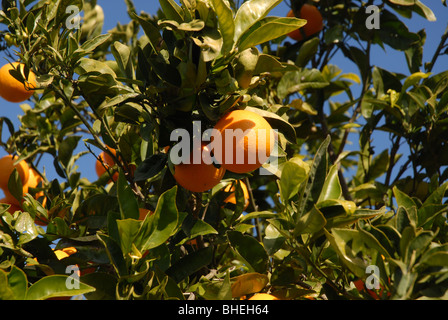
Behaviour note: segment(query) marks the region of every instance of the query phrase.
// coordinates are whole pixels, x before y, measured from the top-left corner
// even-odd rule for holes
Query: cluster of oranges
[[[274,146],[271,135],[273,134],[272,128],[268,122],[261,116],[254,112],[246,110],[235,110],[227,113],[218,121],[214,127],[220,134],[222,138],[222,150],[213,150],[216,159],[221,159],[220,164],[206,164],[201,157],[201,163],[182,163],[174,166],[174,177],[178,184],[190,191],[195,192],[203,192],[209,190],[219,183],[224,176],[226,170],[236,173],[246,173],[251,172],[261,167],[268,158]],[[226,134],[227,130],[234,132],[244,132],[244,135],[238,136],[232,136],[234,139],[233,143],[226,143]],[[234,192],[235,190],[234,186],[228,185],[225,192],[233,192],[224,202],[236,203]],[[247,209],[249,197],[247,187],[243,182],[241,186],[246,200],[245,207]],[[210,153],[208,145],[202,142],[201,149],[201,153]],[[249,144],[252,140],[255,146]],[[236,159],[241,155],[241,159]]]
[[[0,203],[10,205],[9,212],[12,213],[21,210],[21,205],[24,199],[16,199],[10,192],[8,186],[11,174],[16,170],[20,178],[22,185],[22,193],[23,195],[29,192],[33,188],[37,188],[43,179],[36,171],[35,169],[31,168],[25,160],[21,160],[20,162],[16,163],[17,158],[12,155],[7,155],[0,159],[0,187],[6,196],[0,200]],[[44,196],[44,192],[40,190],[35,196],[37,199]],[[45,199],[43,205],[45,205]]]
[[[251,111],[243,110],[234,110],[224,115],[217,123],[214,128],[221,133],[223,150],[218,150],[214,153],[220,153],[223,160],[219,165],[205,163],[201,157],[200,163],[194,163],[192,155],[190,163],[181,163],[174,166],[174,177],[179,185],[192,192],[203,192],[212,188],[220,182],[227,170],[237,173],[245,173],[250,172],[260,167],[267,160],[273,147],[271,137],[273,133],[272,128],[266,120],[261,116]],[[118,178],[118,172],[114,171],[115,162],[109,153],[103,151],[100,153],[95,166],[96,172],[99,178],[106,173],[111,175],[110,181],[116,182]],[[232,150],[226,150],[225,134],[225,130],[240,130],[246,134],[239,137],[234,141]],[[236,204],[235,193],[235,186],[230,184],[224,190],[230,194],[224,202]],[[240,181],[244,196],[246,200],[244,207],[245,210],[249,204],[249,195],[247,187],[244,182]],[[210,153],[209,147],[206,143],[202,143],[200,152]],[[244,156],[244,161],[239,161],[236,156],[240,154]],[[249,146],[249,141],[255,141],[255,149]],[[116,155],[116,150],[108,147],[111,154]],[[227,152],[231,152],[230,157],[226,158]],[[165,147],[164,152],[168,152],[169,147]]]

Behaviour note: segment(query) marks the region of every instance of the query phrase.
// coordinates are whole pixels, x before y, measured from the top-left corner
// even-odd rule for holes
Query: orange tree
[[[23,71],[10,73],[18,82],[25,83],[31,69],[37,80],[31,99],[24,104],[19,129],[5,116],[0,121],[9,137],[2,136],[1,147],[9,154],[17,155],[17,162],[23,160],[42,177],[36,187],[24,189],[18,171],[13,169],[5,185],[21,205],[0,204],[0,299],[43,299],[82,295],[88,299],[241,299],[258,293],[284,299],[410,299],[447,297],[448,281],[447,207],[445,196],[448,175],[447,136],[448,71],[432,69],[445,50],[448,33],[441,30],[441,41],[430,62],[423,62],[424,30],[413,34],[401,19],[416,14],[433,21],[434,13],[421,1],[396,0],[378,1],[336,0],[308,1],[322,13],[324,29],[301,41],[293,42],[286,36],[306,23],[302,18],[270,16],[270,12],[281,0],[226,1],[222,0],[160,0],[158,14],[137,13],[131,0],[125,0],[130,22],[103,33],[103,9],[93,0],[3,1],[0,15],[2,48],[11,60],[25,64]],[[262,169],[240,174],[226,170],[220,182],[205,192],[192,192],[177,183],[170,154],[175,147],[170,134],[181,129],[193,133],[195,122],[201,122],[201,131],[212,127],[226,114],[233,109],[244,109],[261,115],[276,132],[277,145]],[[372,47],[385,46],[403,53],[410,72],[405,76],[371,64]],[[84,177],[76,162],[92,153],[99,162],[107,156],[100,178]],[[331,60],[338,51],[355,64],[360,72],[345,74]],[[44,153],[51,157],[58,176],[51,179],[37,169],[39,160]],[[378,155],[373,150],[372,135],[380,130],[389,134],[388,147]],[[366,27],[366,6],[373,4],[379,9],[380,29]],[[349,133],[359,134],[357,151],[347,149]],[[79,28],[74,27],[73,5],[85,14]],[[74,253],[59,260],[54,251],[75,247]],[[292,1],[291,8],[297,11],[306,1]],[[240,182],[244,181],[249,199],[248,208]],[[226,201],[230,190],[234,191],[235,203]],[[398,153],[403,145],[410,151],[406,156]],[[81,273],[68,271],[72,265],[81,268]],[[139,218],[141,210],[152,213]],[[355,95],[353,84],[362,88]]]

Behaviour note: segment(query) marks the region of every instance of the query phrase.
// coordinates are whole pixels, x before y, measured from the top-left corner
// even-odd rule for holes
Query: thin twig
[[[258,207],[256,204],[255,199],[253,195],[252,189],[248,177],[246,177],[245,180],[249,195],[249,198],[254,209],[254,211],[258,211]],[[259,219],[257,218],[255,218],[255,226],[257,233],[257,237],[258,241],[262,242],[261,232],[260,234]]]

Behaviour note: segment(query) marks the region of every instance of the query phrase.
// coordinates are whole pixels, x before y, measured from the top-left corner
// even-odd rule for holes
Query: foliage
[[[305,24],[305,20],[268,15],[281,0],[256,0],[242,1],[204,0],[161,0],[157,15],[136,12],[131,0],[126,0],[130,22],[105,33],[102,29],[104,14],[95,0],[3,1],[0,22],[6,28],[0,33],[12,61],[20,60],[36,73],[39,89],[28,104],[22,105],[21,127],[16,128],[8,118],[0,118],[10,136],[0,144],[9,153],[16,153],[36,169],[43,153],[51,156],[59,177],[49,181],[43,172],[44,183],[24,196],[21,212],[9,213],[7,204],[0,207],[0,299],[41,299],[82,294],[88,299],[231,299],[266,291],[282,299],[373,299],[367,290],[357,290],[353,283],[356,279],[368,280],[367,266],[374,265],[380,269],[381,299],[431,299],[447,297],[448,281],[447,205],[445,195],[448,184],[447,131],[448,71],[433,73],[434,62],[444,53],[448,32],[442,34],[440,45],[432,60],[424,63],[422,49],[426,37],[425,30],[410,32],[401,18],[417,14],[433,21],[434,13],[419,0],[378,0],[382,28],[366,30],[366,6],[374,1],[342,0],[315,1],[326,22],[322,33],[293,44],[285,35]],[[201,121],[202,129],[211,128],[223,114],[236,106],[260,113],[279,133],[278,168],[271,162],[264,166],[271,175],[226,173],[223,181],[208,192],[194,194],[176,185],[168,155],[162,150],[171,144],[170,133],[180,127],[191,131],[193,121]],[[78,171],[77,161],[82,157],[96,156],[103,151],[113,157],[119,180],[110,183],[111,171],[91,182]],[[372,46],[388,47],[403,52],[409,68],[409,75],[396,74],[370,63]],[[243,190],[236,184],[236,204],[224,203],[224,188],[231,180],[245,180],[251,200],[245,214]],[[78,290],[66,290],[66,267],[77,264],[83,270],[94,267],[97,272],[81,274]],[[338,51],[358,66],[359,74],[346,74],[330,61]],[[371,136],[378,131],[389,133],[390,147],[377,155],[372,148]],[[69,4],[83,10],[84,20],[79,29],[68,29]],[[76,247],[76,253],[59,261],[52,248]],[[359,132],[359,150],[347,150],[348,134]],[[404,144],[410,152],[402,167],[396,168],[402,155],[397,152]],[[155,212],[139,221],[139,207]],[[39,217],[50,220],[45,228],[34,223]],[[32,196],[43,190],[47,205]],[[10,189],[18,188],[10,178]]]

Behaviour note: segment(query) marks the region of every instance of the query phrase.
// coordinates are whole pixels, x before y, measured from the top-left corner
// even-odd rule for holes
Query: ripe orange
[[[0,70],[0,96],[6,100],[15,103],[22,102],[30,98],[33,93],[36,86],[35,74],[31,70],[28,76],[24,75],[24,65],[18,62],[14,62],[11,64],[9,63],[3,66]],[[8,71],[19,68],[25,79],[26,79],[25,84],[20,82],[13,77]]]
[[[11,203],[10,198],[6,197],[2,199],[0,199],[0,204],[6,204],[10,205],[10,208],[8,210],[9,213],[13,214],[17,211],[21,211],[21,207],[18,205],[14,203]]]
[[[365,283],[362,279],[358,279],[354,281],[354,284],[356,288],[359,292],[367,292],[370,296],[376,300],[380,300],[383,295],[384,290],[385,290],[383,285],[380,284],[380,288],[379,290],[375,290],[367,289],[365,285]],[[389,292],[387,292],[387,296],[389,296],[392,294]],[[390,278],[389,281],[390,283]],[[378,291],[378,295],[377,293]]]
[[[212,164],[205,164],[201,156],[201,163],[193,163],[193,154],[192,152],[190,164],[182,163],[174,166],[175,172],[174,177],[178,184],[190,191],[195,192],[203,192],[210,189],[220,182],[224,175],[226,170],[221,166],[219,169]],[[203,143],[201,147],[201,152],[209,152],[207,144]]]
[[[276,297],[272,295],[265,293],[259,293],[255,294],[250,298],[247,300],[281,300]]]
[[[323,19],[321,14],[318,9],[314,6],[309,4],[305,4],[300,8],[300,12],[298,12],[295,16],[292,9],[288,12],[287,17],[295,17],[307,20],[307,23],[303,27],[293,31],[288,34],[289,37],[297,41],[300,41],[313,35],[319,32],[323,29]]]
[[[236,205],[235,187],[236,186],[232,183],[225,187],[224,192],[232,192],[224,201],[224,203],[231,203]],[[240,181],[240,185],[242,189],[245,201],[244,209],[242,210],[246,210],[249,204],[249,194],[247,186],[243,181]]]
[[[102,160],[97,160],[95,165],[95,169],[98,176],[99,177],[100,177],[105,173],[107,172],[106,167],[109,171],[115,164],[115,162],[111,156],[107,153],[103,151],[103,152],[100,153],[99,158]],[[116,182],[118,179],[119,172],[115,172],[112,176],[112,181]],[[116,151],[108,146],[108,149],[115,155],[116,155]]]
[[[41,177],[37,171],[32,168],[30,168],[29,179],[23,189],[23,194],[29,192],[29,188],[37,188],[42,181],[43,183],[43,178]],[[45,196],[44,191],[38,191],[34,196],[35,199],[40,199],[38,198],[44,197],[42,201],[42,204],[45,208],[47,198],[43,196]]]
[[[10,177],[15,167],[18,172],[22,182],[23,187],[27,183],[29,176],[30,169],[26,161],[22,160],[18,164],[14,164],[16,159],[11,155],[7,155],[0,159],[0,188],[4,190],[5,192],[8,191],[8,182]]]
[[[144,220],[145,218],[148,214],[153,215],[151,214],[155,213],[147,209],[143,208],[139,208],[139,220]]]
[[[214,155],[217,160],[227,170],[237,173],[245,173],[250,172],[259,168],[267,161],[274,146],[275,135],[269,123],[260,115],[251,111],[243,110],[235,110],[224,115],[217,123],[214,128],[220,132],[222,141],[222,148],[214,151]]]

